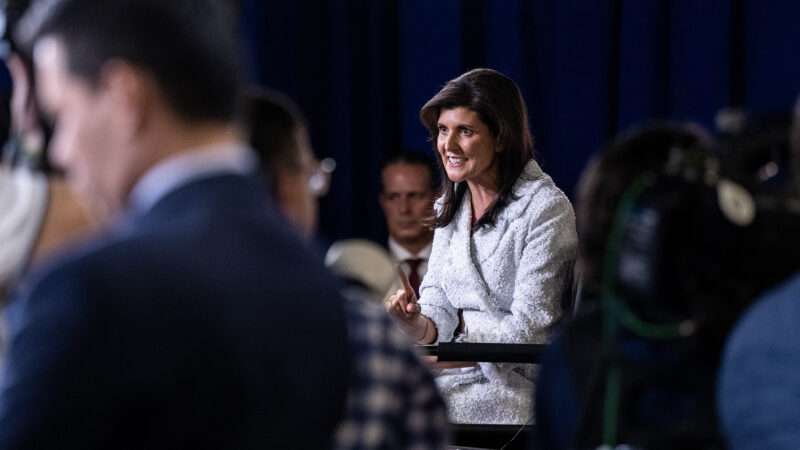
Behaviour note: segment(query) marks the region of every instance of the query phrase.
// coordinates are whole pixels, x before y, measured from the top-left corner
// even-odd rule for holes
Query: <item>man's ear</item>
[[[112,60],[105,64],[101,72],[98,88],[104,92],[115,117],[113,119],[119,131],[131,138],[137,135],[147,126],[148,110],[152,107],[153,93],[154,86],[151,77],[140,69],[128,63],[121,61]]]

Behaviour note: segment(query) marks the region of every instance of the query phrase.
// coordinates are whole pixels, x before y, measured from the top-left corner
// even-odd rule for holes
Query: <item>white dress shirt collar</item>
[[[388,241],[388,247],[391,255],[398,261],[403,261],[409,259],[422,259],[426,261],[429,259],[432,247],[432,242],[415,254],[410,252],[399,244],[397,241],[390,237]]]
[[[253,152],[242,143],[233,142],[220,145],[213,145],[203,148],[185,152],[166,158],[147,171],[136,183],[129,197],[129,206],[134,210],[141,212],[149,210],[162,198],[169,193],[195,180],[214,175],[231,173],[236,174],[247,174],[255,170],[257,158]]]

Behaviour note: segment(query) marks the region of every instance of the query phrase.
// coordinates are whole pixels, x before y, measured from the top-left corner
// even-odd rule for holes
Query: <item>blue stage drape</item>
[[[473,67],[486,66],[500,70],[517,81],[527,100],[538,159],[562,189],[572,196],[579,176],[590,156],[620,130],[651,117],[693,120],[710,127],[719,108],[736,104],[757,112],[788,111],[800,89],[800,26],[800,2],[773,0],[302,0],[285,1],[242,0],[242,26],[250,80],[286,92],[300,104],[311,124],[312,141],[319,156],[333,156],[339,163],[330,195],[323,202],[321,230],[325,238],[366,237],[382,242],[386,233],[377,199],[380,160],[400,149],[431,151],[426,132],[418,121],[418,108],[448,80]]]

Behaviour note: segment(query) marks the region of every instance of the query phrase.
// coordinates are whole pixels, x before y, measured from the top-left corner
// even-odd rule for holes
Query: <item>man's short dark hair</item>
[[[257,88],[249,88],[244,95],[243,121],[248,129],[250,144],[260,159],[262,172],[269,177],[275,177],[277,170],[286,170],[296,173],[303,169],[297,133],[301,131],[307,131],[307,122],[297,105],[287,96],[279,92]]]
[[[438,171],[436,163],[432,157],[430,157],[428,153],[404,150],[394,154],[382,161],[381,168],[381,172],[390,165],[398,164],[419,165],[425,167],[429,175],[430,188],[435,191],[438,187],[438,181],[437,177]]]
[[[235,117],[239,91],[239,60],[233,13],[228,2],[217,0],[37,0],[22,20],[17,30],[18,43],[30,52],[37,40],[45,36],[54,36],[64,45],[67,55],[67,68],[72,74],[84,79],[92,85],[96,84],[106,63],[114,59],[125,61],[145,71],[154,77],[170,107],[182,118],[195,121],[212,120],[230,121]]]

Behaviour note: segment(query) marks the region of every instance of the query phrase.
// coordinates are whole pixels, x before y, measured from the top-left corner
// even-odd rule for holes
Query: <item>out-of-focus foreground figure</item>
[[[0,306],[4,306],[9,294],[29,270],[46,261],[62,250],[87,237],[96,227],[84,207],[80,204],[62,176],[50,167],[46,151],[48,131],[38,108],[31,56],[17,45],[11,32],[30,4],[30,0],[7,0],[1,5],[5,21],[0,50],[12,78],[12,89],[9,107],[10,117],[7,141],[0,152],[0,247]],[[4,356],[7,340],[5,317],[0,320],[0,361]]]
[[[333,445],[336,450],[399,448],[439,449],[445,447],[447,422],[445,407],[430,373],[412,349],[407,339],[393,323],[384,310],[368,293],[348,286],[344,288],[350,357],[354,363],[347,395],[347,407],[344,419],[336,430]],[[285,96],[274,92],[251,90],[247,96],[245,104],[247,126],[253,147],[260,156],[262,173],[271,183],[271,199],[298,231],[310,239],[314,232],[318,196],[325,193],[313,188],[320,173],[314,170],[316,159],[310,146],[307,125],[295,104]],[[362,244],[360,251],[352,254],[381,261],[381,257],[370,254]],[[280,193],[296,188],[295,195],[284,195]],[[381,271],[378,264],[372,270]]]
[[[236,117],[240,86],[238,57],[232,17],[224,3],[214,0],[36,0],[14,35],[33,56],[39,101],[54,125],[50,156],[82,198],[110,224],[102,235],[29,276],[10,304],[10,345],[0,387],[0,448],[98,448],[203,449],[326,448],[342,415],[350,370],[343,302],[335,293],[336,284],[322,266],[264,205],[264,187],[256,175],[254,156],[242,139]]]
[[[730,450],[772,449],[776,450],[795,449],[800,441],[800,418],[796,412],[800,390],[800,377],[797,372],[800,365],[800,276],[799,244],[800,240],[800,99],[795,105],[793,126],[789,137],[789,151],[782,161],[767,161],[768,166],[763,163],[763,151],[757,168],[769,167],[765,173],[783,177],[783,182],[777,186],[787,190],[772,207],[782,214],[776,216],[785,222],[773,237],[783,250],[772,255],[774,259],[787,258],[795,264],[796,273],[780,285],[761,296],[739,322],[728,340],[720,369],[717,402],[720,413],[721,426]]]
[[[714,403],[721,349],[734,322],[757,294],[786,276],[792,266],[773,237],[781,227],[765,204],[754,177],[712,143],[707,134],[694,125],[661,123],[634,129],[622,134],[592,161],[582,177],[578,201],[579,259],[584,285],[581,314],[569,324],[544,354],[536,400],[538,448],[559,449],[628,445],[636,448],[659,449],[686,448],[711,449],[724,448]]]

